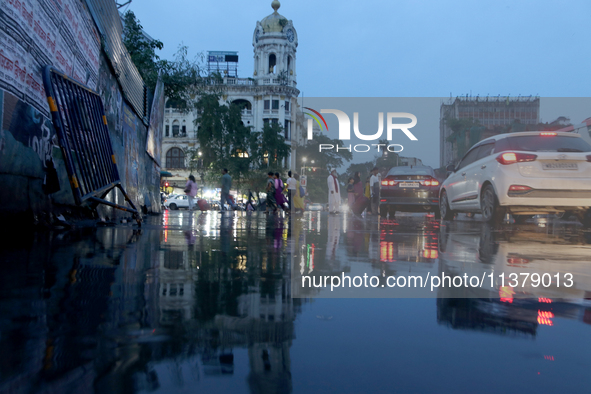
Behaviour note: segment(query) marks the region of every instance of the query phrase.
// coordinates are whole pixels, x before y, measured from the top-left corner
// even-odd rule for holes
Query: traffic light
[[[165,182],[165,187],[168,188],[169,186],[169,182]]]

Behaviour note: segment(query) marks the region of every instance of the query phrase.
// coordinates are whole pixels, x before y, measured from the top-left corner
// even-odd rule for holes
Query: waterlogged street
[[[226,214],[179,211],[149,217],[141,230],[131,225],[21,234],[7,234],[0,253],[0,366],[0,392],[21,393],[71,392],[76,393],[241,393],[480,392],[586,392],[591,382],[591,301],[591,235],[576,222],[539,217],[520,225],[507,223],[495,231],[477,217],[444,222],[419,214],[398,215],[395,220],[361,219],[315,211],[292,217],[241,212]],[[380,287],[337,289],[300,286],[302,276],[378,276],[382,285],[388,277],[443,275],[493,276],[496,280],[481,287],[457,286],[421,289]],[[540,273],[540,282],[501,283],[500,275]],[[572,287],[555,281],[566,273],[573,275]]]

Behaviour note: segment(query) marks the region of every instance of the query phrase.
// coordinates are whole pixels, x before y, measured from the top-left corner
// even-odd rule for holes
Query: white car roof
[[[556,133],[557,136],[564,136],[578,138],[582,138],[579,134],[571,132],[546,131],[545,131],[530,131],[526,132],[505,133],[493,136],[492,136],[477,143],[479,145],[486,142],[491,142],[500,140],[505,138],[523,136],[536,135],[540,135],[540,133]]]

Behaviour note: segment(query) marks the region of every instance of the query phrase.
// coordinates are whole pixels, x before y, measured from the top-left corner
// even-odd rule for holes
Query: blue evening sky
[[[449,97],[468,93],[484,95],[525,95],[586,97],[591,90],[591,79],[588,75],[591,54],[589,50],[591,2],[587,0],[564,1],[532,0],[429,1],[401,0],[394,1],[302,0],[282,0],[279,13],[294,22],[299,38],[297,65],[298,86],[305,96],[326,97]],[[164,42],[163,58],[170,58],[182,42],[188,46],[191,54],[212,50],[232,50],[240,52],[239,77],[251,77],[253,70],[252,35],[257,21],[272,13],[270,0],[243,1],[233,0],[214,1],[174,0],[135,0],[126,8],[134,11],[148,33]]]
[[[430,0],[364,1],[334,0],[282,0],[279,13],[293,21],[298,34],[297,71],[298,87],[304,97],[446,97],[462,95],[498,96],[591,97],[591,79],[588,74],[591,55],[589,50],[591,5],[589,0],[559,1],[537,0]],[[136,0],[121,10],[133,10],[148,34],[164,43],[160,56],[170,60],[180,44],[188,45],[190,57],[210,50],[239,52],[239,77],[251,77],[253,72],[252,36],[257,21],[272,13],[271,0],[242,1],[232,0],[215,1],[207,0]],[[421,149],[409,150],[406,154],[421,157],[427,164],[437,167],[439,163],[439,113],[437,105],[422,137]],[[561,115],[568,116],[575,125],[591,115],[589,100],[579,102],[576,110],[569,105],[558,107],[546,105],[543,99],[541,109],[541,121],[548,122]]]

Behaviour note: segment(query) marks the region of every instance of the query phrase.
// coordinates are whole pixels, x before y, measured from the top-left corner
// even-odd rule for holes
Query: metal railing
[[[76,204],[80,205],[87,200],[108,205],[115,208],[132,213],[137,222],[141,225],[141,217],[133,203],[126,193],[122,186],[112,147],[104,109],[100,96],[89,88],[73,80],[51,66],[46,66],[43,75],[43,79],[54,126],[58,137]],[[116,204],[104,199],[113,188],[119,188],[131,208]]]

